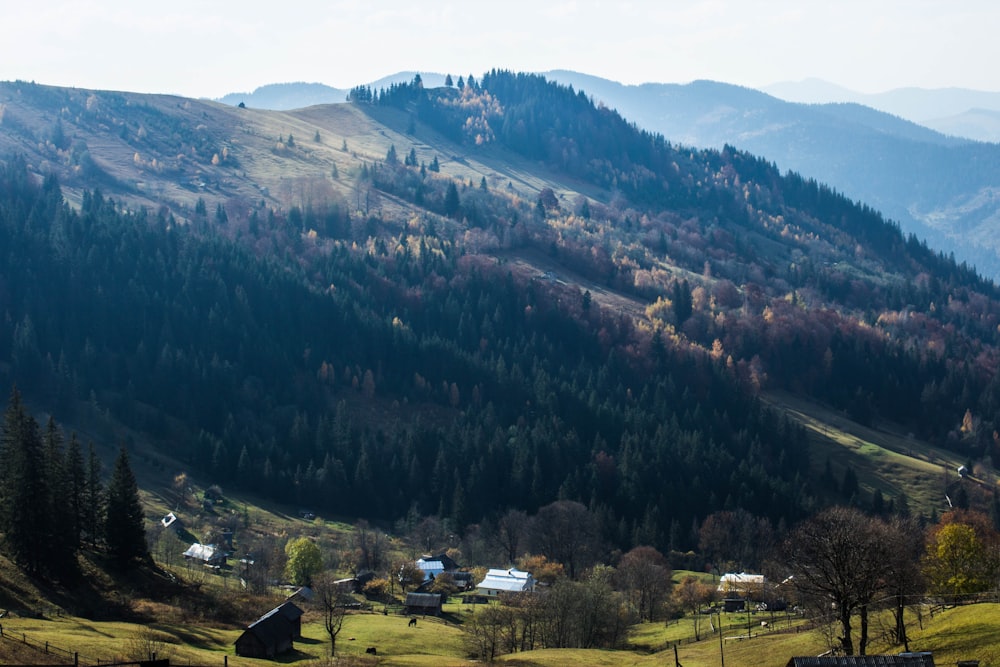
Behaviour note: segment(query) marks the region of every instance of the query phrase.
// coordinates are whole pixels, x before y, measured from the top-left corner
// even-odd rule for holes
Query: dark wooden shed
[[[404,613],[409,614],[428,614],[436,616],[442,614],[443,595],[434,593],[416,593],[412,592],[407,594],[404,604]]]
[[[241,657],[272,658],[293,648],[293,640],[301,637],[301,622],[302,610],[292,603],[286,602],[263,615],[248,627],[235,642],[236,654]]]

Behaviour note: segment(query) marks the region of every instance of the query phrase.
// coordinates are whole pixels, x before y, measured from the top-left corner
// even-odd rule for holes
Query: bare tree
[[[149,627],[138,627],[126,641],[125,654],[129,659],[140,661],[151,661],[159,659],[166,659],[173,655],[175,647],[165,641],[163,634]]]
[[[670,590],[672,571],[665,557],[653,547],[641,546],[633,549],[625,554],[619,563],[617,573],[620,586],[627,591],[640,618],[653,621],[657,610],[661,607]]]
[[[533,543],[536,550],[550,559],[563,564],[569,577],[574,579],[579,571],[594,563],[600,540],[596,518],[583,504],[574,501],[560,500],[540,508],[532,522]]]
[[[324,627],[330,637],[330,657],[335,656],[336,639],[342,628],[347,609],[346,605],[347,599],[346,595],[336,582],[335,576],[329,571],[324,571],[314,578],[314,590],[316,594],[316,598],[323,611]]]
[[[381,568],[384,555],[385,544],[382,532],[368,524],[368,522],[362,519],[357,523],[355,537],[358,554],[357,566],[359,570],[366,570],[377,571]]]
[[[840,646],[846,655],[853,655],[855,650],[852,634],[852,616],[857,611],[860,617],[859,655],[865,655],[868,641],[868,610],[878,591],[883,587],[888,575],[889,549],[885,537],[887,528],[883,521],[866,516],[854,508],[835,507],[823,511],[799,525],[791,534],[785,545],[784,553],[794,573],[795,586],[803,596],[821,607],[834,606],[841,629]]]
[[[885,577],[886,591],[891,597],[893,601],[894,628],[892,632],[896,644],[903,645],[905,651],[910,652],[904,617],[907,600],[919,595],[925,588],[925,581],[920,569],[920,560],[924,546],[923,533],[915,518],[895,518],[886,525],[886,541],[888,548]]]
[[[508,564],[515,563],[520,555],[522,544],[527,533],[529,522],[527,514],[520,510],[510,509],[498,520],[495,537],[495,541],[506,557]]]
[[[700,581],[696,577],[689,575],[674,589],[673,596],[677,604],[686,611],[691,613],[696,641],[700,641],[700,628],[701,610],[703,606],[710,603],[716,595],[715,587]]]

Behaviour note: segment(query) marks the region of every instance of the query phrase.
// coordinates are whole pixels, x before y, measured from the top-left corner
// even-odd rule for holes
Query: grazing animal
[[[417,618],[413,617],[412,619],[411,617],[408,623],[408,627],[413,627],[417,625]]]
[[[377,648],[373,646],[371,647],[366,648],[366,654],[377,655]]]

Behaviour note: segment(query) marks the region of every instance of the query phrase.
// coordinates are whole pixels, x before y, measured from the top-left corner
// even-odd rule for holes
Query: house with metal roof
[[[198,543],[194,543],[183,554],[185,558],[200,561],[207,565],[224,565],[226,562],[226,552],[220,547],[216,545],[205,545]]]
[[[934,667],[934,661],[931,652],[921,652],[919,653],[904,653],[896,655],[837,656],[799,657],[792,657],[785,667]]]
[[[502,569],[489,569],[486,576],[477,586],[477,591],[480,595],[495,596],[505,593],[516,593],[534,590],[536,581],[530,573],[511,568],[506,570]]]

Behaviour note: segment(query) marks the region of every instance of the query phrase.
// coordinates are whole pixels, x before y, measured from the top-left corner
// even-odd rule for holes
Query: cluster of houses
[[[530,573],[521,571],[515,568],[505,569],[490,569],[482,581],[475,585],[472,573],[461,570],[459,565],[445,553],[423,556],[414,563],[424,574],[424,579],[413,592],[407,593],[404,603],[404,614],[440,615],[445,595],[429,592],[437,577],[446,574],[463,591],[476,590],[475,600],[483,601],[497,597],[505,593],[516,593],[534,590],[536,582]]]

